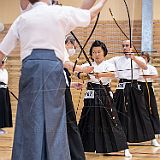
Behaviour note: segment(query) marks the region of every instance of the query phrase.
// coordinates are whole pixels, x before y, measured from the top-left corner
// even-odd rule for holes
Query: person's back
[[[16,38],[20,40],[21,47],[21,51],[22,59],[26,57],[31,52],[33,48],[37,48],[54,49],[57,54],[58,58],[63,59],[63,54],[65,50],[64,42],[66,34],[76,27],[78,23],[81,26],[85,26],[89,24],[90,20],[90,15],[88,10],[88,16],[87,12],[82,12],[81,8],[79,19],[72,16],[70,15],[73,14],[78,15],[77,9],[71,7],[52,5],[54,6],[49,6],[45,3],[41,2],[38,2],[34,4],[32,9],[20,15],[13,25],[12,27],[16,36]],[[87,18],[83,18],[83,16],[87,16],[89,17]],[[85,22],[88,21],[87,23]]]
[[[11,51],[15,48],[17,40],[20,40],[22,65],[19,89],[19,100],[17,110],[15,133],[12,156],[12,160],[40,160],[53,160],[51,159],[60,160],[70,160],[70,156],[67,137],[66,122],[66,115],[64,94],[65,92],[65,80],[63,72],[63,64],[66,60],[64,42],[66,33],[80,26],[87,26],[92,18],[94,18],[102,8],[107,0],[100,0],[99,4],[87,11],[70,7],[50,6],[47,5],[48,0],[28,0],[34,6],[31,10],[19,16],[12,25],[4,39],[0,45],[0,62],[2,62],[3,58],[9,55]],[[59,151],[63,150],[63,154]]]

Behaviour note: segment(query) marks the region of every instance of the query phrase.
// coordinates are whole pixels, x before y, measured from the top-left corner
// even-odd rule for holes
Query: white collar
[[[94,61],[93,64],[97,66],[101,65],[105,60],[102,61],[102,62],[98,64]]]

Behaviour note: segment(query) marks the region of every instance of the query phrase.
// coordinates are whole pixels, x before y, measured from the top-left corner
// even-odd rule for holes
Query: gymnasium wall
[[[118,55],[110,52],[117,52],[122,50],[121,43],[125,38],[114,23],[109,14],[108,9],[110,6],[114,14],[114,15],[120,25],[123,29],[127,35],[129,35],[128,24],[126,12],[124,5],[121,0],[109,0],[102,12],[98,24],[94,33],[91,39],[85,49],[87,53],[92,42],[96,39],[101,40],[105,42],[108,48],[110,53],[108,54],[107,58],[111,58],[113,56]],[[19,14],[19,0],[0,0],[0,22],[3,22],[5,25],[5,30],[0,33],[0,42],[7,32],[10,25],[13,21]],[[10,90],[18,97],[18,82],[20,74],[21,63],[19,59],[19,45],[14,49],[14,50],[9,58],[6,66],[9,72],[9,86]],[[134,5],[132,1],[128,0],[132,21],[132,28],[133,41],[137,49],[141,49],[141,0],[136,0]],[[153,33],[153,48],[159,52],[153,54],[152,58],[152,62],[156,67],[160,73],[160,17],[159,10],[158,6],[160,6],[160,0],[154,0],[154,17],[153,28],[154,26]],[[78,107],[77,116],[77,120],[79,118],[83,104],[83,98],[85,90],[85,85],[80,98],[80,91],[72,89],[75,106],[76,111]],[[94,22],[90,26],[84,29],[79,28],[74,31],[81,43],[83,45],[89,34],[92,29]],[[160,85],[158,81],[154,83],[156,96],[158,103],[159,108],[160,106],[160,91]],[[65,0],[61,0],[61,3],[68,5],[80,6],[82,1],[72,0],[69,1]],[[15,119],[17,100],[12,96],[11,96],[13,115]],[[114,78],[111,85],[114,91],[117,82]],[[82,56],[79,62],[80,64],[85,61],[84,57]],[[74,62],[77,55],[71,57]],[[78,48],[77,53],[80,52]],[[78,80],[75,77],[74,80]]]

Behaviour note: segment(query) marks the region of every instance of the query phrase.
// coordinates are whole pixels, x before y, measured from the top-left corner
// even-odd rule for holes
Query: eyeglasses
[[[123,49],[125,47],[129,47],[129,44],[122,44]]]

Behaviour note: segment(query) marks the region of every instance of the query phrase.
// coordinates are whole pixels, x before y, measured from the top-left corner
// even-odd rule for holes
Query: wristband
[[[81,79],[80,76],[80,74],[83,72],[78,72],[77,76],[80,80]]]

